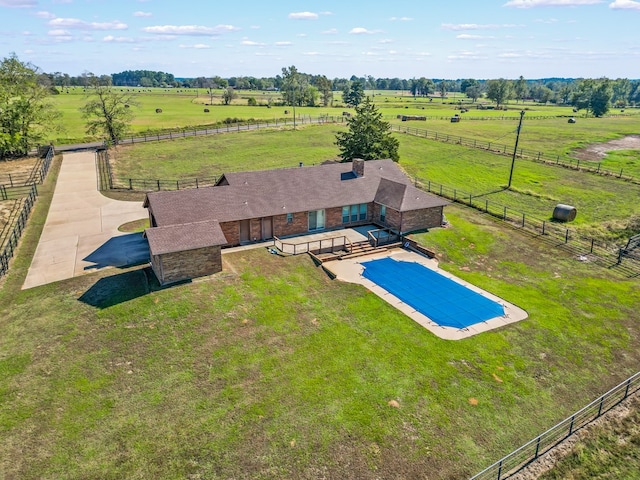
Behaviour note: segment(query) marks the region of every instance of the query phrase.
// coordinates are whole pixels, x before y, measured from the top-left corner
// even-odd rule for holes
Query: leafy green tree
[[[80,108],[83,118],[87,119],[86,128],[87,133],[91,135],[101,134],[105,136],[107,140],[113,144],[117,144],[129,130],[130,124],[134,117],[131,106],[139,106],[134,94],[117,90],[110,85],[104,85],[95,77],[91,77],[89,82],[92,87],[90,91],[86,103]]]
[[[224,105],[228,105],[231,104],[232,100],[236,98],[238,96],[237,95],[233,87],[230,86],[223,90],[222,98]]]
[[[347,119],[348,131],[336,133],[336,144],[339,148],[342,161],[349,161],[356,158],[367,160],[390,158],[397,162],[399,158],[398,150],[400,142],[392,136],[390,123],[384,121],[381,114],[368,96],[364,101],[357,106],[355,115]]]
[[[354,80],[356,81],[351,81],[343,91],[343,101],[348,105],[352,107],[358,107],[365,97],[364,86],[359,80]]]
[[[60,129],[57,121],[61,114],[51,106],[48,100],[51,93],[51,86],[39,84],[40,73],[38,68],[28,63],[21,62],[15,54],[11,54],[8,58],[4,58],[0,64],[0,158],[11,156],[25,155],[34,147],[43,140],[45,132]]]
[[[578,110],[583,109],[592,114],[596,117],[600,117],[604,115],[608,112],[611,105],[611,100],[613,95],[613,91],[610,80],[605,77],[600,79],[586,79],[579,81],[576,90],[572,93],[571,100],[571,105]]]
[[[443,104],[444,102],[444,98],[446,97],[448,89],[448,84],[449,83],[444,80],[440,80],[442,81],[438,84],[438,88]]]
[[[472,85],[467,87],[464,91],[465,95],[469,98],[471,98],[473,103],[475,103],[482,95],[482,90],[479,84],[475,84],[477,85]]]
[[[520,76],[518,80],[514,83],[514,91],[516,99],[524,102],[524,100],[528,94],[529,90],[527,86],[527,83],[523,76]]]
[[[333,99],[332,83],[325,75],[315,78],[315,85],[319,92],[322,98],[322,102],[325,107],[329,106],[332,103]]]
[[[511,82],[508,80],[502,78],[497,80],[491,80],[487,81],[486,95],[488,99],[495,101],[497,106],[503,105],[505,103],[511,98],[512,98],[513,90]]]

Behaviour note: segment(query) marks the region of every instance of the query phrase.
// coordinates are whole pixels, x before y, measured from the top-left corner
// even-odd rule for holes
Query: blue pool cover
[[[409,305],[441,326],[463,328],[496,317],[504,315],[504,309],[502,305],[479,294],[456,282],[418,263],[402,261],[397,261],[391,258],[385,258],[361,263],[365,268],[363,276],[380,286],[405,303]]]

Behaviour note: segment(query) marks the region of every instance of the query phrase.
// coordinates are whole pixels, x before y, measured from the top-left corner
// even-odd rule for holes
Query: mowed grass
[[[209,279],[158,290],[144,270],[109,270],[24,291],[20,290],[51,198],[55,167],[32,217],[17,258],[0,291],[0,399],[0,471],[9,478],[359,478],[438,478],[466,478],[552,425],[635,371],[640,357],[637,307],[640,297],[636,280],[618,278],[530,237],[502,227],[491,218],[460,207],[447,207],[451,227],[416,236],[417,240],[439,252],[442,267],[528,310],[529,320],[457,342],[441,340],[362,287],[331,280],[306,256],[280,258],[261,249],[224,255],[225,271]]]
[[[547,144],[545,153],[556,155],[566,153],[551,149],[548,140],[549,134],[556,136],[557,124],[566,124],[566,116],[575,115],[570,107],[529,103],[508,105],[508,110],[477,110],[475,105],[459,94],[450,95],[443,100],[417,97],[413,98],[406,92],[368,91],[367,95],[371,96],[385,119],[390,122],[414,127],[440,130],[444,133],[459,134],[491,140],[514,131],[521,108],[526,110],[528,117],[545,116],[561,116],[556,120],[542,120],[543,124],[552,124],[537,136],[529,136],[529,143],[523,143],[523,148],[540,150],[535,145],[543,138]],[[135,115],[131,126],[131,134],[136,135],[170,129],[175,130],[217,125],[227,119],[266,121],[285,120],[292,123],[293,109],[289,106],[277,106],[283,100],[280,92],[246,91],[236,91],[238,97],[229,105],[222,105],[221,90],[214,91],[213,101],[205,89],[175,89],[114,87],[117,92],[133,94],[139,105],[130,107]],[[81,88],[70,88],[68,93],[64,92],[51,97],[52,104],[62,112],[63,132],[53,133],[48,139],[58,145],[98,140],[102,136],[88,136],[79,108],[87,101],[87,93]],[[296,115],[300,118],[327,116],[340,117],[343,112],[354,113],[354,109],[343,106],[341,92],[334,92],[333,104],[328,107],[296,107]],[[400,122],[397,115],[422,115],[430,117],[429,122]],[[461,105],[470,109],[463,117],[463,122],[451,125],[448,119],[458,111]],[[581,120],[566,131],[581,134],[584,128]],[[638,118],[640,110],[627,109],[621,122],[628,117]],[[248,98],[254,98],[259,105],[248,106]],[[470,119],[495,119],[488,122]],[[597,133],[598,129],[594,127],[591,133]],[[162,113],[155,113],[158,108],[162,109]],[[588,123],[593,119],[584,119]],[[204,112],[205,107],[211,111]]]
[[[549,219],[557,203],[573,205],[578,209],[578,215],[573,225],[599,238],[619,235],[609,230],[625,231],[626,220],[640,212],[637,199],[640,195],[640,185],[593,174],[517,159],[511,189],[506,190],[511,162],[510,156],[439,142],[400,133],[397,137],[400,141],[400,166],[411,176],[426,186],[429,181],[459,190],[461,196],[471,193],[478,201],[507,206],[512,209],[542,220]],[[338,158],[339,151],[335,144],[335,132],[344,127],[331,125],[307,127],[298,131],[286,130],[269,130],[226,134],[155,143],[140,144],[132,147],[120,147],[114,155],[116,176],[123,178],[179,179],[217,175],[229,171],[297,167],[300,161],[307,165]]]
[[[328,160],[338,160],[339,151],[335,143],[335,133],[342,127],[331,125],[326,126],[306,126],[295,131],[291,129],[235,132],[199,137],[187,137],[173,141],[151,142],[134,146],[121,146],[112,151],[112,156],[115,175],[121,178],[156,179],[179,179],[219,175],[225,172],[293,167],[298,167],[300,162],[306,165],[318,164]]]

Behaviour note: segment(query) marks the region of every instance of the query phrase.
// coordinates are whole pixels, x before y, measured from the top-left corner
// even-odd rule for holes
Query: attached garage
[[[150,255],[152,268],[161,285],[173,283],[184,280],[210,275],[222,271],[221,246],[228,243],[218,222],[214,221],[198,222],[151,228],[145,230],[145,235],[149,242]]]

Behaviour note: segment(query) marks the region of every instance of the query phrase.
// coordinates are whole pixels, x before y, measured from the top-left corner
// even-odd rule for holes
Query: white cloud
[[[510,0],[502,6],[507,7],[512,7],[525,9],[538,7],[559,6],[568,6],[570,7],[575,6],[592,5],[602,3],[604,0]]]
[[[68,31],[63,29],[55,29],[53,30],[49,30],[48,33],[49,36],[59,37],[60,36],[68,36],[72,34]]]
[[[317,56],[321,55],[321,53],[316,51],[312,51],[308,52],[303,52],[303,55],[310,56]]]
[[[390,21],[411,21],[414,19],[411,17],[392,17],[391,16]]]
[[[37,5],[37,0],[0,0],[0,6],[12,8],[31,8]]]
[[[320,17],[317,13],[305,11],[303,12],[295,12],[289,13],[288,17],[289,19],[300,20],[316,20]]]
[[[49,21],[48,25],[54,27],[60,27],[73,28],[85,30],[124,30],[128,28],[128,25],[117,20],[109,22],[87,22],[83,20],[72,18],[55,18]]]
[[[459,31],[462,30],[482,30],[489,29],[510,28],[521,27],[521,25],[511,24],[476,24],[470,23],[468,24],[441,24],[441,28],[445,30]]]
[[[49,12],[45,11],[39,11],[35,13],[35,15],[36,17],[46,19],[54,19],[56,16],[53,14]]]
[[[460,34],[456,36],[457,39],[470,40],[491,39],[495,37],[470,34]]]
[[[339,33],[337,32],[339,31],[335,28],[331,28],[331,29],[321,32],[322,34],[331,35]]]
[[[189,49],[207,49],[212,48],[208,45],[199,43],[201,44],[188,45],[184,45],[184,44],[179,45],[180,48]]]
[[[278,41],[273,45],[278,46],[289,46],[293,45],[293,43],[289,41]]]
[[[220,34],[239,30],[239,28],[231,25],[218,25],[214,27],[208,27],[196,25],[184,25],[180,26],[170,25],[164,25],[160,26],[143,27],[142,32],[164,35],[180,35],[203,36],[220,35]]]
[[[241,45],[248,46],[265,46],[265,44],[263,43],[252,41],[247,39],[243,39],[241,42]]]
[[[378,41],[378,43],[383,44],[395,43],[394,42],[392,39],[382,39]]]
[[[321,14],[319,15],[329,16],[333,15],[333,12],[329,11],[323,11],[319,13]]]
[[[363,34],[371,34],[378,33],[378,31],[369,30],[365,28],[361,27],[354,27],[356,28],[352,28],[349,32],[349,34],[354,34],[358,35]]]
[[[609,4],[609,8],[614,9],[619,9],[640,10],[640,2],[631,0],[616,0]]]
[[[125,37],[121,36],[119,37],[115,37],[111,35],[110,35],[103,37],[102,41],[104,42],[111,43],[136,43],[135,39],[131,37]]]
[[[151,17],[153,14],[151,12],[137,11],[133,13],[134,18],[135,17]]]

